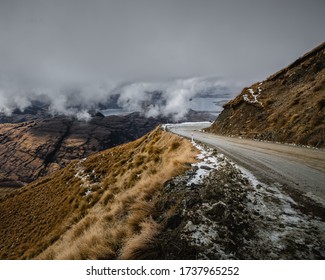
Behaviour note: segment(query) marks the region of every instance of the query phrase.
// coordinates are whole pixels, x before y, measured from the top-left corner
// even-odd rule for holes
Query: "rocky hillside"
[[[324,208],[315,206],[308,208],[279,188],[275,181],[272,185],[262,184],[246,171],[241,169],[220,153],[161,130],[156,129],[138,140],[100,152],[81,160],[72,161],[66,168],[30,184],[0,199],[0,259],[325,259],[325,232]]]
[[[98,116],[93,118],[88,122],[78,121],[69,117],[39,118],[31,121],[7,124],[0,124],[0,187],[13,187],[21,186],[26,183],[31,182],[40,177],[46,175],[67,165],[71,160],[83,158],[93,153],[124,143],[135,140],[148,132],[158,125],[162,121],[158,119],[141,117],[140,114],[135,113],[127,116],[112,116],[104,117]]]
[[[263,140],[274,141],[304,145],[308,145],[321,148],[325,148],[325,43],[322,44],[306,54],[287,67],[271,76],[264,81],[258,82],[243,90],[236,98],[224,105],[224,110],[213,124],[208,130],[218,134],[239,136]]]

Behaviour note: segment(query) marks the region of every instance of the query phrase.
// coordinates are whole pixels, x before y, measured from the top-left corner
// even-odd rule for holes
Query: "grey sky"
[[[67,83],[107,82],[112,83],[125,81],[142,82],[159,82],[177,78],[205,77],[221,76],[244,85],[263,79],[286,65],[324,40],[325,36],[325,0],[274,0],[270,1],[254,0],[112,0],[0,0],[0,80],[5,81],[15,80],[15,83],[31,86],[56,85]]]
[[[0,0],[0,58],[2,71],[17,71],[27,75],[41,75],[46,73],[50,75],[78,77],[84,75],[116,80],[145,80],[195,76],[227,76],[250,81],[261,79],[289,63],[298,56],[320,43],[325,37],[325,2],[320,0],[301,1],[297,0],[266,1],[260,0],[222,0],[171,0],[147,0],[112,1],[96,0],[51,1],[45,0]]]

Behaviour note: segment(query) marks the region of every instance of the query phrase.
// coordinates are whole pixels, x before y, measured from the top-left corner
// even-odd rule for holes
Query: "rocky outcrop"
[[[238,136],[263,140],[274,141],[319,147],[325,147],[325,43],[322,44],[299,59],[287,67],[274,74],[264,81],[256,83],[248,88],[244,88],[241,93],[234,99],[224,105],[224,109],[212,126],[206,130],[218,134]]]
[[[42,176],[46,175],[67,165],[71,160],[83,158],[93,153],[127,142],[134,140],[145,134],[164,120],[143,117],[139,114],[135,113],[125,116],[111,116],[107,117],[99,116],[93,118],[88,122],[84,122],[66,117],[58,117],[43,119],[38,119],[26,122],[11,124],[0,124],[0,186],[21,186]]]

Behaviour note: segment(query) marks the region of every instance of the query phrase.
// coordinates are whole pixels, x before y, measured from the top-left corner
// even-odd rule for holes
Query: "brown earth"
[[[224,105],[224,110],[213,124],[207,131],[224,135],[239,136],[263,140],[297,144],[302,145],[308,145],[321,148],[325,148],[325,43],[323,43],[287,67],[271,76],[264,81],[253,84],[248,88],[244,88],[240,94],[234,99]]]
[[[31,182],[40,177],[51,173],[67,165],[71,160],[84,158],[89,155],[108,148],[137,139],[154,128],[161,122],[157,119],[143,117],[136,113],[125,116],[94,117],[91,121],[87,122],[78,121],[74,119],[66,117],[58,117],[43,119],[38,119],[26,122],[7,124],[0,124],[0,187],[20,187],[26,183]]]

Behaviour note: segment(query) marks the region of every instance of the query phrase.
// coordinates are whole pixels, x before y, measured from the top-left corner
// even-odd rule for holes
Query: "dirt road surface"
[[[202,132],[202,130],[211,124],[206,123],[190,123],[186,124],[168,125],[170,131],[179,135],[194,139],[215,147],[221,152],[233,160],[234,162],[252,172],[258,180],[268,184],[275,184],[286,187],[293,190],[297,190],[305,196],[317,201],[324,205],[325,199],[325,151],[309,148],[299,147],[282,144],[256,141],[252,140],[228,137]]]

